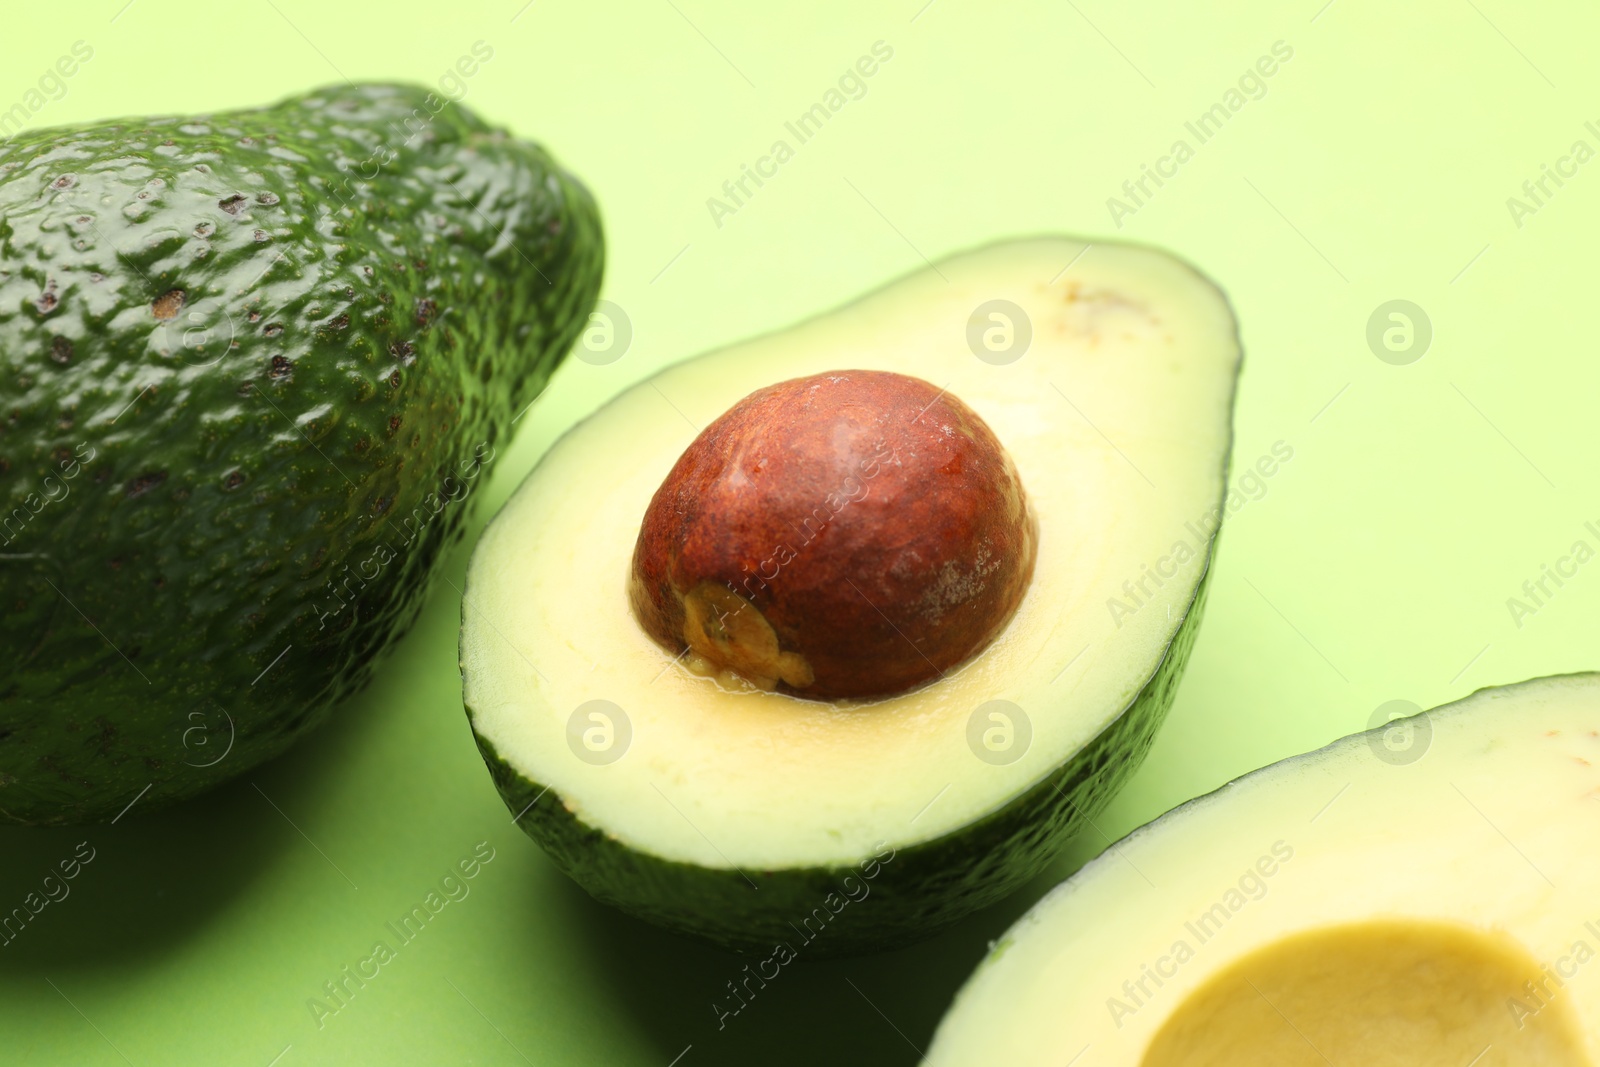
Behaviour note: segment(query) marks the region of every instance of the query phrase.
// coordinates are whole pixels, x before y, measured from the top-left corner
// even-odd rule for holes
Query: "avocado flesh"
[[[1195,631],[1224,479],[1238,351],[1234,320],[1220,292],[1184,264],[1151,249],[1042,238],[1007,242],[955,256],[803,324],[677,364],[624,393],[559,440],[486,530],[469,567],[460,644],[466,706],[478,741],[508,807],[563,868],[596,897],[663,925],[750,953],[817,937],[811,955],[860,951],[919,938],[1006,894],[1039,870],[1138,764],[1164,714]],[[961,667],[923,688],[866,704],[828,703],[723,686],[678,664],[635,623],[625,595],[630,559],[647,502],[698,429],[754,389],[780,380],[849,367],[901,371],[947,388],[986,419],[1014,460],[1039,519],[1038,565],[1028,593],[1001,637]],[[997,298],[1025,308],[1033,339],[1022,358],[999,366],[976,358],[966,338],[973,309]],[[1028,717],[1032,742],[1014,763],[984,762],[969,745],[969,721],[981,704],[1010,700]],[[625,713],[632,733],[623,756],[605,764],[575,758],[568,720],[590,700],[610,701]],[[1115,619],[1106,602],[1183,540],[1191,550],[1135,612]],[[865,860],[874,864],[869,896],[803,924]]]
[[[1044,898],[1001,939],[958,996],[929,1049],[929,1064],[1063,1064],[1082,1052],[1081,1064],[1193,1067],[1206,1064],[1317,1064],[1592,1067],[1600,1061],[1600,985],[1588,972],[1600,947],[1600,869],[1592,854],[1600,784],[1600,673],[1541,679],[1494,689],[1252,773],[1155,821],[1124,839]]]
[[[538,393],[585,323],[602,274],[602,240],[593,199],[538,146],[516,139],[418,87],[363,85],[335,87],[264,109],[25,132],[0,148],[0,639],[9,660],[0,676],[0,821],[67,823],[108,819],[197,793],[280,752],[368,678],[374,661],[415,619],[433,562],[460,536],[471,496],[515,415]]]

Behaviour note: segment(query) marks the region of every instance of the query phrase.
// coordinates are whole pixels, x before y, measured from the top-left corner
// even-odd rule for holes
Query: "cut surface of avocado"
[[[1166,708],[1192,638],[1221,509],[1239,350],[1233,317],[1220,291],[1185,264],[1153,249],[1042,238],[1001,243],[956,256],[802,324],[675,365],[623,393],[556,443],[485,532],[469,568],[460,643],[466,706],[487,763],[520,824],[595,896],[662,923],[756,952],[794,925],[868,858],[881,865],[872,899],[830,913],[842,949],[927,934],[1029,878],[1139,762]],[[958,668],[911,692],[863,703],[811,701],[699,674],[651,641],[630,612],[626,587],[631,555],[651,494],[700,429],[751,391],[785,379],[843,369],[889,370],[926,379],[970,405],[995,431],[1027,485],[1039,524],[1036,572],[1024,600],[999,638]],[[626,746],[621,755],[578,746],[595,701],[607,702],[597,738]]]
[[[929,1051],[930,1064],[1062,1064],[1173,1067],[1262,1064],[1439,1067],[1595,1067],[1600,1057],[1600,871],[1591,847],[1600,836],[1600,673],[1548,678],[1497,688],[1254,772],[1137,830],[1040,901],[995,947],[955,1000]]]

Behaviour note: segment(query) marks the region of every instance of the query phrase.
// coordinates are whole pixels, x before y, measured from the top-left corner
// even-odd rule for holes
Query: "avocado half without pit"
[[[1030,1067],[1071,1063],[1152,1067],[1231,1065],[1407,1067],[1595,1067],[1600,1057],[1600,873],[1593,849],[1600,813],[1600,676],[1584,673],[1493,689],[1256,771],[1137,830],[1046,896],[994,945],[939,1027],[926,1061],[939,1067],[986,1064]]]
[[[1234,320],[1221,292],[1185,264],[1152,249],[1041,238],[1006,242],[952,257],[800,325],[677,364],[626,391],[557,441],[486,530],[469,566],[460,642],[465,702],[482,754],[515,821],[594,897],[654,922],[746,953],[834,955],[886,947],[923,937],[1018,888],[1101,807],[1140,762],[1168,707],[1197,626],[1222,505],[1239,350]]]

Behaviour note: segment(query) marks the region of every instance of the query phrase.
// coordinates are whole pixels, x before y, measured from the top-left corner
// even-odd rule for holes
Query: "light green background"
[[[495,49],[463,102],[551,148],[590,183],[604,206],[611,245],[605,294],[632,318],[634,341],[610,366],[569,361],[502,454],[479,507],[479,526],[560,431],[631,382],[692,352],[806,316],[945,253],[1005,235],[1057,231],[1162,244],[1194,261],[1226,287],[1241,319],[1246,358],[1237,411],[1236,472],[1283,440],[1295,456],[1226,526],[1206,625],[1165,732],[1136,780],[1099,822],[1112,837],[1241,772],[1363,727],[1384,701],[1442,702],[1488,684],[1599,665],[1600,563],[1592,564],[1518,629],[1505,601],[1600,519],[1594,408],[1600,387],[1594,332],[1600,163],[1589,163],[1519,229],[1505,201],[1566,151],[1600,113],[1591,48],[1600,26],[1577,6],[1466,0],[1400,6],[1355,0],[1231,4],[1225,16],[1181,4],[831,2],[792,12],[716,0],[346,4],[293,0],[240,4],[100,0],[10,14],[0,44],[0,108],[10,107],[79,38],[95,55],[31,124],[260,104],[338,78],[436,80],[479,39]],[[963,976],[1020,909],[1105,842],[1091,834],[1028,892],[928,943],[874,959],[795,965],[719,1033],[710,1006],[739,963],[595,906],[514,829],[477,757],[461,711],[455,665],[456,596],[441,582],[423,619],[364,694],[294,753],[183,809],[75,832],[0,831],[0,911],[15,906],[82,839],[97,857],[0,958],[0,1063],[108,1064],[595,1063],[626,1065],[912,1063]],[[305,1004],[481,840],[497,858],[345,1008],[318,1030]],[[720,229],[704,203],[880,39],[895,55],[839,115]],[[1105,203],[1280,39],[1295,55],[1119,232]],[[1435,329],[1431,350],[1409,367],[1381,363],[1364,340],[1369,314],[1397,297],[1424,307]],[[465,549],[444,570],[459,585]]]

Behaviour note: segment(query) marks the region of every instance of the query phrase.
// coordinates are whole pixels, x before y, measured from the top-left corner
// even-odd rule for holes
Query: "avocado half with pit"
[[[1187,265],[1154,249],[1041,238],[1000,243],[952,257],[800,325],[677,364],[628,390],[558,440],[487,529],[470,563],[460,642],[465,704],[482,753],[515,820],[594,897],[654,922],[741,951],[816,956],[869,950],[923,937],[1016,889],[1098,810],[1141,761],[1167,709],[1195,634],[1222,505],[1239,350],[1235,322],[1221,292]]]
[[[1600,870],[1593,851],[1600,834],[1600,675],[1592,672],[1491,689],[1252,773],[1139,829],[1046,896],[1001,939],[958,996],[927,1055],[930,1065],[1140,1065],[1144,1067],[1268,1064],[1290,1067],[1360,1064],[1366,1067],[1592,1067],[1600,1061]]]

